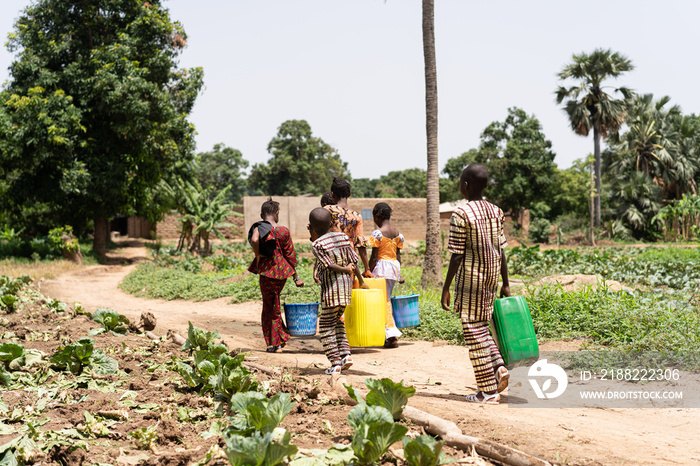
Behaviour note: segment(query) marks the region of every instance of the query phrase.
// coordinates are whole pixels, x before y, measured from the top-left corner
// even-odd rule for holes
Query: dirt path
[[[498,406],[475,405],[464,402],[464,395],[475,391],[475,382],[466,348],[420,341],[412,342],[402,341],[399,349],[359,348],[352,353],[356,364],[344,374],[350,384],[361,385],[366,377],[399,379],[416,386],[417,392],[409,404],[457,423],[465,434],[495,440],[556,463],[574,464],[700,464],[700,443],[697,438],[700,427],[698,409],[517,409],[503,402]],[[318,337],[293,337],[283,353],[267,354],[259,325],[260,302],[229,304],[227,298],[199,303],[138,298],[120,291],[117,284],[147,255],[144,248],[126,247],[114,252],[110,262],[117,264],[133,262],[129,265],[90,266],[40,283],[42,294],[70,303],[77,301],[90,311],[100,307],[108,307],[136,320],[142,311],[152,311],[159,321],[155,333],[161,335],[171,328],[186,336],[188,321],[207,330],[217,329],[229,346],[247,351],[256,362],[268,366],[305,368],[309,375],[322,377],[327,364]],[[554,344],[544,344],[541,350],[562,350]]]

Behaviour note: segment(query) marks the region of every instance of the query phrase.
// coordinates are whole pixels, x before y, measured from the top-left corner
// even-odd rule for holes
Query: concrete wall
[[[348,202],[349,207],[361,213],[363,210],[371,212],[375,204],[379,202],[386,202],[393,208],[391,223],[403,234],[407,241],[425,240],[426,218],[426,200],[422,198],[399,199],[395,198],[350,198]],[[276,196],[272,199],[280,203],[280,224],[288,227],[295,241],[308,241],[309,237],[307,228],[309,212],[314,208],[320,206],[320,197],[298,197]],[[245,222],[244,235],[253,223],[260,220],[260,206],[267,200],[267,196],[248,196],[243,199]],[[363,228],[365,236],[369,236],[376,227],[370,215],[370,219],[363,219]]]

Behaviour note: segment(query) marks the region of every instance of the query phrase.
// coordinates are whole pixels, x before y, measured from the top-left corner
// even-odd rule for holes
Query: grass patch
[[[558,285],[529,290],[528,302],[538,338],[544,340],[555,340],[581,338],[589,338],[595,344],[626,351],[700,351],[700,339],[696,330],[700,327],[700,310],[685,300],[684,294],[665,292],[642,293],[614,292],[602,287],[586,287],[576,291],[565,291]]]

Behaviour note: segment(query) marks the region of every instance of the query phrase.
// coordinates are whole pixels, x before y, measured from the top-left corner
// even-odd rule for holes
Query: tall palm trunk
[[[601,148],[600,150],[601,135],[599,130],[594,124],[594,156],[595,198],[594,197],[595,205],[595,227],[601,227],[601,207],[600,203],[601,185]]]
[[[439,207],[439,182],[438,159],[438,124],[437,119],[438,113],[436,65],[434,26],[434,0],[422,0],[422,24],[426,93],[426,125],[427,147],[427,158],[426,249],[421,283],[423,287],[442,285],[442,267]]]

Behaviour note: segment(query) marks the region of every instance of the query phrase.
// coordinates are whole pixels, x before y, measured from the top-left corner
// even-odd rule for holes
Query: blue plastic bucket
[[[303,304],[284,304],[284,309],[286,325],[291,336],[296,336],[316,335],[316,331],[318,316],[319,303],[305,303]]]
[[[402,328],[413,327],[419,325],[419,305],[418,307],[419,298],[419,294],[413,294],[409,295],[393,297],[392,296],[391,301],[395,323],[398,328]]]

